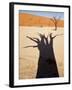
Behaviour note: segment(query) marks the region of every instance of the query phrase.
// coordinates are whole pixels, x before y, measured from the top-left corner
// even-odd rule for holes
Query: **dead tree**
[[[40,39],[38,38],[33,38],[28,36],[26,37],[37,44],[35,45],[30,45],[23,48],[27,48],[32,47],[34,48],[38,48],[39,52],[38,66],[37,71],[36,78],[48,78],[55,77],[59,77],[59,75],[57,65],[55,56],[53,46],[53,41],[55,37],[56,39],[56,37],[64,34],[58,34],[54,36],[52,35],[54,34],[50,33],[47,37],[43,34],[40,34],[39,32]],[[50,39],[50,43],[49,44],[48,37],[49,35]]]
[[[58,19],[54,16],[55,17],[49,19],[54,23],[55,29],[54,28],[55,32],[57,30],[58,20],[60,20],[60,16]]]

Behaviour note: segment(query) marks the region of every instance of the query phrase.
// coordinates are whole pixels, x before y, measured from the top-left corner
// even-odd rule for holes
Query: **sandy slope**
[[[55,25],[53,21],[51,20],[52,18],[51,19],[49,18],[41,16],[37,16],[30,14],[24,13],[20,13],[19,15],[20,21],[19,19],[20,25],[21,26],[37,26],[41,27],[45,26],[50,27],[54,27],[54,25]],[[64,21],[62,20],[57,20],[57,27],[64,27]]]

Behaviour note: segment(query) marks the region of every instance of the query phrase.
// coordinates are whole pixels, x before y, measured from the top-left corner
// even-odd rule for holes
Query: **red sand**
[[[37,26],[41,27],[45,26],[50,27],[54,27],[55,25],[53,21],[49,18],[41,16],[37,16],[30,14],[22,13],[20,14],[19,15],[19,25],[22,26]],[[64,20],[57,20],[57,27],[64,27]]]

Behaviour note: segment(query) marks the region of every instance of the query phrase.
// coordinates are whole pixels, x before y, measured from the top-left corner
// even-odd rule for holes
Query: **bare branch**
[[[37,43],[39,42],[33,38],[32,38],[28,36],[26,37],[33,41]]]
[[[53,38],[57,37],[55,36],[60,36],[65,34],[59,34],[52,37]]]
[[[50,19],[55,25],[55,22],[53,18],[50,18]]]
[[[37,45],[35,46],[26,46],[22,48],[26,48],[33,47],[33,48],[37,47]]]
[[[39,41],[39,39],[38,38],[34,38],[32,39],[37,40],[38,43]]]

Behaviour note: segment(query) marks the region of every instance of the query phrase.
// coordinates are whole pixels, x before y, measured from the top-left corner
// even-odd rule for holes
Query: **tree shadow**
[[[46,78],[59,77],[58,68],[57,70],[57,65],[54,53],[53,44],[53,39],[57,36],[59,35],[52,36],[52,33],[49,34],[50,42],[48,40],[48,35],[46,38],[45,35],[39,34],[39,35],[41,39],[40,41],[38,38],[32,38],[28,36],[26,37],[28,38],[36,43],[38,45],[32,46],[27,46],[24,48],[33,47],[33,48],[37,47],[39,51],[39,55],[38,66],[36,77],[37,78]]]

